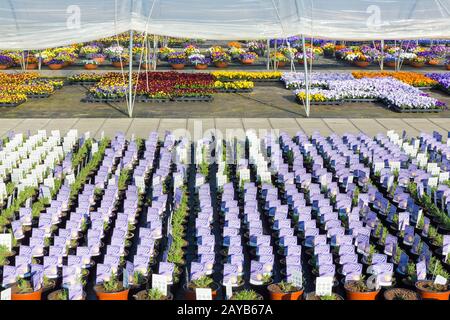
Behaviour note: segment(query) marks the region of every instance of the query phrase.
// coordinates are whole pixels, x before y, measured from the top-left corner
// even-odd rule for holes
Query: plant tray
[[[442,86],[438,86],[438,89],[443,92],[447,94],[448,95],[450,95],[450,88],[445,88]]]
[[[219,93],[248,93],[253,92],[253,89],[217,89],[215,90]]]
[[[267,79],[251,79],[248,81],[257,82],[279,82],[282,80],[279,78],[269,78]]]
[[[89,95],[88,95],[80,101],[90,103],[103,103],[118,102],[122,102],[126,99],[124,98],[99,98]]]
[[[51,96],[51,94],[30,94],[32,95],[27,95],[27,98],[34,99],[40,99],[47,98]]]
[[[392,105],[389,107],[396,111],[402,113],[438,113],[444,111],[440,108],[432,109],[413,109],[401,108],[397,106],[393,105]]]
[[[173,101],[178,102],[209,102],[213,101],[214,98],[211,96],[204,96],[202,97],[175,97],[174,96]]]
[[[377,99],[344,99],[345,102],[356,103],[372,102],[376,102],[379,100]]]
[[[11,104],[5,103],[0,103],[0,107],[4,107],[11,108],[16,107],[20,105],[26,101],[24,101],[20,102]]]
[[[170,99],[168,98],[165,99],[161,98],[151,98],[143,96],[136,96],[136,102],[147,103],[161,103],[170,102]]]
[[[342,100],[338,100],[340,101],[330,101],[318,102],[312,101],[311,100],[310,105],[341,105],[345,102]],[[296,99],[299,104],[304,105],[303,101],[300,99],[298,98]]]
[[[416,87],[417,89],[422,90],[430,90],[434,87],[428,86],[424,86],[426,87]]]

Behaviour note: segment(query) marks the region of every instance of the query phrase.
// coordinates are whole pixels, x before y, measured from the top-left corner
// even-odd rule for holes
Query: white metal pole
[[[128,110],[129,116],[131,119],[133,112],[133,99],[132,80],[133,60],[133,30],[130,30],[129,50],[129,82],[128,87],[129,93],[128,91],[129,97],[129,103]]]
[[[277,56],[278,51],[277,44],[277,39],[275,39],[274,46],[274,70],[277,70],[278,69]]]
[[[381,65],[380,65],[382,72],[384,69],[384,40],[381,40]]]
[[[268,38],[266,43],[267,51],[267,56],[266,69],[269,70],[270,70],[270,41]]]
[[[308,67],[308,63],[305,54],[306,54],[306,50],[305,39],[304,35],[302,33],[302,45],[304,58],[303,60],[304,66],[305,80],[306,98],[305,105],[305,109],[307,117],[309,117],[310,113],[310,95],[309,84]]]

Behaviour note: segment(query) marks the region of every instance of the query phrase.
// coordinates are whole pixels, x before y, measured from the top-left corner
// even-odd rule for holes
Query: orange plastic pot
[[[228,62],[218,61],[216,63],[215,61],[215,66],[218,68],[227,68],[228,66]]]
[[[249,65],[253,64],[254,63],[254,59],[243,59],[245,60],[241,60],[242,64]]]
[[[58,70],[62,69],[64,65],[62,64],[50,64],[48,65],[49,69],[54,70]]]
[[[112,62],[112,66],[118,68],[122,68],[126,63],[127,62],[123,63],[119,62],[121,61],[115,61],[117,62]]]
[[[391,67],[395,68],[395,62],[386,62],[385,61],[384,66]]]
[[[147,63],[143,64],[142,65],[143,69],[148,70],[152,69],[152,65]]]
[[[276,61],[277,68],[282,68],[286,66],[286,62],[284,61],[278,61],[277,63]]]
[[[365,68],[369,66],[369,62],[365,61],[355,61],[354,64],[359,67],[361,68]]]
[[[450,64],[447,64],[446,66],[446,70],[450,70]]]
[[[380,291],[366,292],[353,292],[346,289],[346,296],[347,300],[376,300],[378,295]]]
[[[206,64],[197,64],[196,66],[195,64],[195,69],[200,70],[204,70],[208,68],[208,65]]]
[[[105,59],[106,58],[93,58],[93,60],[97,62],[99,64],[100,64],[104,63]]]
[[[279,292],[275,292],[270,289],[270,284],[267,288],[268,291],[270,295],[270,300],[301,300],[304,292],[303,288],[302,290],[288,293]]]
[[[439,60],[435,59],[431,59],[433,60],[429,60],[428,63],[430,65],[438,65],[439,64]]]
[[[424,63],[410,62],[410,65],[415,68],[422,68],[424,65]]]
[[[26,67],[27,70],[32,70],[37,69],[38,66],[37,63],[29,63]]]
[[[179,70],[180,70],[184,69],[185,65],[183,64],[171,64],[172,69]]]
[[[419,281],[415,283],[416,289],[417,291],[423,300],[439,300],[448,301],[450,296],[450,290],[449,290],[442,292],[436,292],[432,291],[424,290],[419,287],[418,286],[419,283],[424,282],[433,282],[431,281]]]
[[[37,291],[30,293],[15,293],[14,287],[11,293],[11,300],[41,300],[42,292],[42,290]]]
[[[98,300],[128,300],[129,289],[127,289],[122,291],[111,293],[104,292],[101,287],[101,286],[98,285],[94,287],[94,290],[96,294]]]
[[[86,70],[93,70],[98,68],[98,65],[94,64],[85,64],[84,67]]]
[[[6,65],[0,65],[0,70],[4,70],[8,68],[10,66]]]

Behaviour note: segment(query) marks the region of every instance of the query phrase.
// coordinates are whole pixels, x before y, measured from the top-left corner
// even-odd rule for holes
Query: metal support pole
[[[277,70],[278,69],[277,58],[277,54],[278,50],[277,45],[277,39],[275,39],[274,46],[274,61],[273,59],[274,66],[274,70]]]
[[[380,67],[383,72],[384,69],[384,40],[381,40],[381,63]]]
[[[153,70],[156,70],[157,66],[158,56],[158,47],[159,37],[155,35],[154,34],[153,47]]]
[[[308,68],[308,64],[307,60],[305,56],[306,52],[305,38],[303,34],[302,35],[302,45],[304,56],[303,63],[304,63],[305,83],[306,94],[305,109],[307,117],[311,116],[310,115],[310,96],[309,83]]]
[[[266,69],[269,70],[270,70],[270,41],[271,40],[267,39],[266,48],[267,46],[267,56]]]
[[[129,52],[129,80],[128,89],[129,99],[128,103],[129,103],[128,109],[129,117],[131,118],[133,113],[133,109],[134,105],[133,100],[132,80],[133,60],[133,30],[130,30]]]

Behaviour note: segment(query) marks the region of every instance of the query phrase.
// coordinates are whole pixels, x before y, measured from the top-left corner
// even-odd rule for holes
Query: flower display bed
[[[426,74],[426,76],[436,81],[438,85],[434,86],[450,96],[450,72],[445,72],[447,73],[434,73]]]

